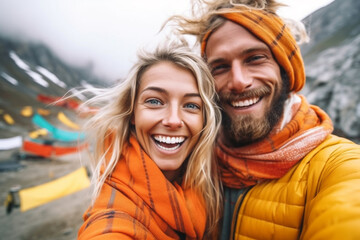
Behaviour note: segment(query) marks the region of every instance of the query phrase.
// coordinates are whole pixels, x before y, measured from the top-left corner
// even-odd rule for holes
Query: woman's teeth
[[[174,137],[164,136],[156,135],[158,136],[154,136],[154,139],[159,142],[169,144],[179,144],[183,142],[184,142],[185,138],[183,137]]]
[[[155,142],[157,146],[164,150],[170,151],[175,150],[180,147],[183,142],[185,141],[185,138],[183,137],[174,137],[164,136],[156,135],[158,136],[154,136]]]
[[[171,151],[178,149],[180,146],[180,144],[175,145],[177,146],[170,147],[166,147],[159,144],[157,144],[158,147],[164,150]]]

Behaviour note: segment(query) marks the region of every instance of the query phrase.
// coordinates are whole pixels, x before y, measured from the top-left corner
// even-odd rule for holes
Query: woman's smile
[[[180,147],[184,142],[186,140],[185,137],[171,136],[158,135],[154,135],[153,138],[155,142],[156,145],[161,149],[167,151],[173,151],[179,149]]]

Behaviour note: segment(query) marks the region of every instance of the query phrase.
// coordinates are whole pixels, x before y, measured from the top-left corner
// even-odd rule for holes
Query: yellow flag
[[[26,106],[24,107],[23,107],[21,111],[21,115],[25,117],[29,117],[33,114],[33,110],[31,106]]]
[[[71,194],[86,188],[90,186],[90,181],[87,174],[85,167],[81,167],[81,168],[65,176],[53,181],[40,185],[30,188],[24,189],[19,191],[20,203],[20,208],[22,212],[26,211],[30,209],[34,208],[60,198]]]
[[[63,112],[59,112],[58,115],[58,119],[67,126],[69,127],[77,130],[80,129],[78,125],[70,120]]]
[[[30,138],[35,139],[39,137],[40,136],[46,136],[48,133],[47,129],[43,128],[41,129],[35,130],[29,133]]]
[[[37,109],[38,114],[40,114],[42,116],[46,116],[50,115],[51,111],[46,109],[40,108]]]
[[[7,124],[8,123],[9,125],[13,125],[15,122],[13,118],[8,114],[4,114],[4,116],[3,117]]]

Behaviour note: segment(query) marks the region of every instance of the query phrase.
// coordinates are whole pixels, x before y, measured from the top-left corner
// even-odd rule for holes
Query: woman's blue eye
[[[186,108],[195,109],[200,109],[200,108],[197,104],[191,103],[189,103],[185,105]]]
[[[157,99],[150,99],[145,102],[148,103],[152,105],[161,105],[161,102]]]

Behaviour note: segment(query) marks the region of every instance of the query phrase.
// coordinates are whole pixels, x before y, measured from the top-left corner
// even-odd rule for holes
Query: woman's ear
[[[132,115],[130,121],[131,124],[134,125],[135,125],[135,120],[134,115]]]

